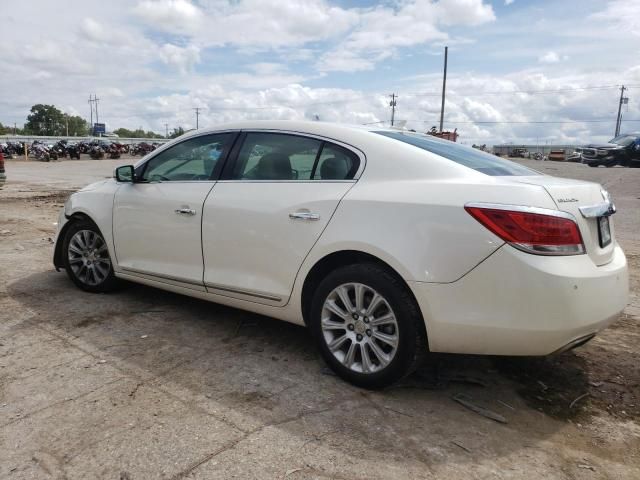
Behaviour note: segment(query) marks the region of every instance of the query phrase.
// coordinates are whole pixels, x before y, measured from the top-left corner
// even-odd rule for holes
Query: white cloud
[[[588,18],[594,21],[602,26],[616,32],[619,35],[627,35],[640,36],[640,2],[625,0],[615,0],[607,2],[605,10],[592,14]]]
[[[200,28],[203,17],[202,11],[188,0],[144,0],[137,5],[134,12],[141,17],[149,26],[155,29],[176,33],[194,33]]]
[[[394,54],[397,49],[410,47],[428,43],[441,43],[450,37],[439,28],[443,26],[472,26],[496,20],[491,6],[486,4],[481,0],[441,0],[437,3],[430,0],[413,0],[399,4],[399,8],[381,6],[360,12],[360,22],[335,49],[324,54],[319,60],[317,66],[322,71],[349,71],[370,70],[379,62]]]
[[[568,60],[569,57],[565,55],[561,55],[554,51],[549,51],[544,54],[539,56],[538,59],[539,63],[548,64],[552,64],[557,63]]]
[[[160,58],[164,63],[176,67],[180,73],[186,73],[192,70],[195,65],[200,62],[200,49],[194,45],[190,45],[186,47],[180,47],[172,44],[166,43],[161,48],[159,52]]]
[[[203,34],[202,40],[210,44],[219,45],[252,46],[260,49],[297,46],[310,42],[328,39],[345,32],[358,21],[357,11],[330,5],[326,0],[301,0],[292,2],[279,0],[248,0],[230,2],[219,0],[209,5],[205,10],[206,20],[213,27]]]
[[[508,6],[514,3],[514,0],[504,0],[505,7],[506,6]]]

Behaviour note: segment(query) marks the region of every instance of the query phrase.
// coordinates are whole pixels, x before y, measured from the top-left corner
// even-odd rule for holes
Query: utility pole
[[[99,123],[98,106],[99,99],[98,99],[96,94],[94,94],[94,98],[96,115],[96,123]]]
[[[17,124],[18,123],[14,122],[14,133],[13,131],[14,137],[17,133]]]
[[[68,119],[68,115],[66,114],[64,115],[66,127],[66,135],[68,138],[69,134]]]
[[[93,102],[91,94],[90,95],[88,102],[90,107],[90,131],[93,132]]]
[[[169,134],[168,133],[168,123],[163,124],[165,125],[166,135],[165,133],[165,138],[168,138]]]
[[[621,91],[619,102],[615,132],[614,137],[615,137],[619,136],[620,132],[622,117],[622,105],[628,103],[628,98],[624,98],[624,92],[626,88],[623,84],[620,89]]]
[[[391,97],[390,106],[392,107],[391,122],[391,124],[392,128],[394,125],[395,113],[395,109],[397,104],[397,100],[396,102],[397,97],[395,93],[393,93],[389,96]]]
[[[199,129],[199,120],[200,108],[198,107],[194,107],[196,108],[192,108],[195,110],[196,118],[196,130]]]
[[[445,103],[446,81],[447,73],[448,51],[448,46],[445,46],[444,61],[444,73],[443,77],[442,98],[441,106],[440,121],[440,132],[444,131],[443,130],[443,123]]]

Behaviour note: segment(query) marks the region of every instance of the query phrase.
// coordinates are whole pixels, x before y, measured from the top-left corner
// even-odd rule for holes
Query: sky
[[[358,0],[3,0],[0,9],[3,19],[0,46],[0,123],[23,125],[31,105],[38,103],[54,104],[63,111],[89,119],[89,94],[98,94],[100,120],[111,130],[121,127],[164,132],[178,126],[188,129],[196,127],[195,107],[200,109],[199,127],[246,119],[305,119],[357,124],[388,125],[391,115],[390,94],[398,95],[395,119],[421,132],[439,124],[444,46],[449,48],[444,129],[457,129],[462,143],[494,144],[506,142],[522,143],[577,144],[610,139],[614,131],[621,84],[627,85],[628,104],[623,106],[623,131],[640,131],[640,0],[492,0],[392,0],[381,2]]]

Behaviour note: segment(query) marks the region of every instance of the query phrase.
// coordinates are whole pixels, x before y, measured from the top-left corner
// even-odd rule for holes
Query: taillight
[[[578,226],[573,218],[564,212],[523,207],[499,206],[492,205],[488,207],[472,204],[465,206],[465,210],[483,225],[500,238],[511,245],[525,252],[542,255],[573,255],[585,253],[585,247]]]

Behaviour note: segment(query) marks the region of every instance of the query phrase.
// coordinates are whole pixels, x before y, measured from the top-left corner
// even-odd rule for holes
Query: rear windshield
[[[540,173],[515,163],[467,146],[460,145],[450,141],[441,139],[428,135],[416,133],[384,131],[376,131],[375,133],[412,145],[443,157],[481,173],[492,176],[523,176],[540,175]]]

